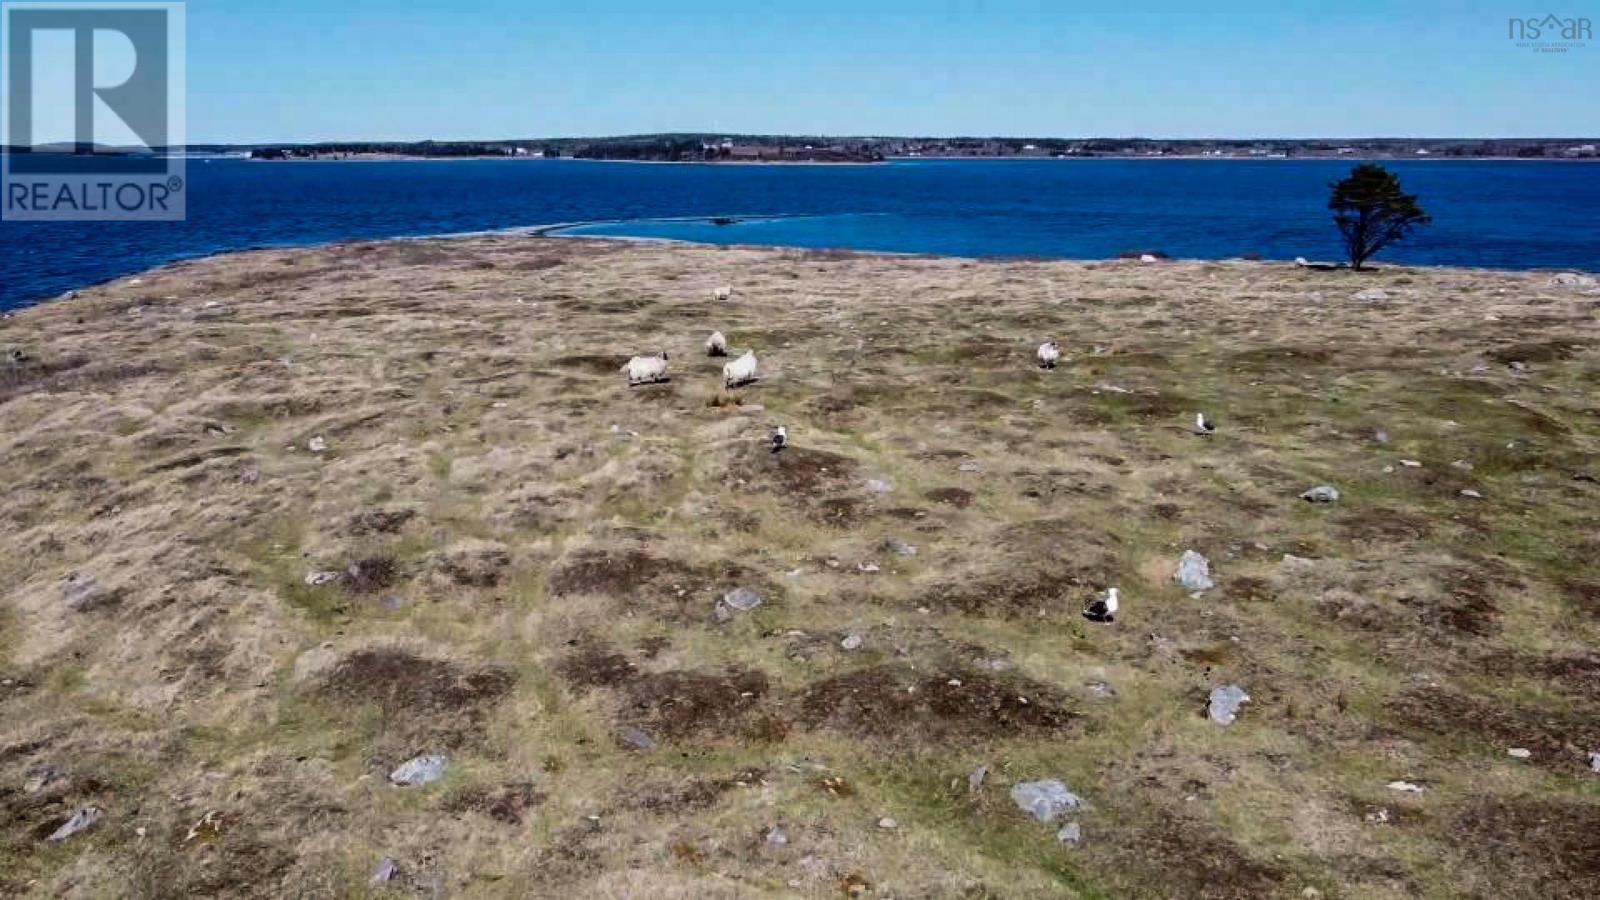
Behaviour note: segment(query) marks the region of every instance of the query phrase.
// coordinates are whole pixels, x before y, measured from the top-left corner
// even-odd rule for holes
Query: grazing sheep
[[[722,332],[718,331],[714,331],[705,342],[707,357],[725,357],[727,354],[727,346],[726,339]]]
[[[1058,364],[1060,357],[1060,352],[1057,343],[1053,341],[1049,341],[1040,345],[1036,353],[1039,366],[1045,369],[1054,369]]]
[[[663,350],[659,355],[648,357],[633,356],[621,370],[627,373],[629,387],[667,381],[668,354]]]
[[[724,366],[723,373],[725,387],[731,388],[743,385],[757,380],[757,359],[753,351],[746,351],[742,356]]]
[[[731,286],[724,285],[714,289],[713,294],[713,299],[717,301],[726,301],[731,299],[733,291]]]

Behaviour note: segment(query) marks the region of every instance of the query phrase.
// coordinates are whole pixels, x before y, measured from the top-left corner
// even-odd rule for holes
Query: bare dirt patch
[[[1451,830],[1451,840],[1464,850],[1468,861],[1495,888],[1497,896],[1511,898],[1589,898],[1600,896],[1600,804],[1531,797],[1487,798],[1467,806],[1458,815]]]
[[[515,678],[509,670],[493,667],[467,668],[449,661],[424,657],[396,648],[377,648],[355,652],[337,663],[320,686],[319,694],[338,703],[376,705],[390,712],[422,715],[473,712],[495,703],[514,688]]]
[[[569,555],[550,575],[550,590],[556,595],[587,594],[623,596],[639,592],[664,579],[687,578],[692,569],[680,561],[653,555],[641,549],[624,548],[612,550],[583,550]]]
[[[734,667],[720,673],[689,671],[673,671],[644,676],[627,687],[619,721],[642,729],[651,736],[679,739],[700,735],[726,736],[740,733],[745,729],[747,714],[753,711],[770,689],[766,674],[753,670]]]
[[[771,453],[764,443],[750,442],[739,446],[733,453],[723,478],[724,483],[740,484],[778,495],[802,504],[820,519],[848,525],[860,507],[860,500],[854,497],[854,490],[861,480],[857,463],[848,457],[830,451],[794,445],[782,453]]]
[[[922,496],[931,502],[963,509],[970,506],[975,497],[973,492],[964,488],[946,486],[927,490]]]
[[[1276,866],[1255,860],[1238,845],[1207,823],[1174,815],[1142,829],[1117,842],[1112,854],[1125,861],[1125,872],[1142,874],[1153,879],[1144,885],[1157,895],[1208,900],[1252,900],[1280,895],[1286,874]]]
[[[1018,677],[1004,679],[978,672],[924,676],[900,666],[879,666],[829,678],[812,684],[797,697],[798,721],[809,728],[834,730],[855,736],[879,738],[916,737],[932,740],[949,740],[964,737],[989,738],[1066,733],[1079,717],[1068,708],[1066,698],[1049,687]]]
[[[497,543],[482,541],[464,541],[439,554],[436,560],[436,568],[444,575],[458,585],[469,587],[490,588],[498,585],[511,562],[510,554],[505,547]]]
[[[1352,542],[1380,544],[1388,545],[1398,542],[1412,542],[1424,540],[1435,531],[1433,523],[1427,517],[1392,508],[1368,507],[1342,515],[1338,520],[1338,526],[1343,537]]]
[[[355,594],[370,594],[390,587],[395,584],[399,576],[399,567],[394,559],[384,556],[359,559],[349,564],[341,581],[346,589]]]
[[[388,535],[395,534],[417,515],[417,511],[409,507],[390,507],[362,511],[349,516],[344,527],[346,533],[353,536]]]
[[[562,659],[556,666],[557,673],[569,684],[579,689],[599,687],[615,687],[635,679],[639,674],[638,667],[625,656],[599,644],[589,644]]]
[[[1442,687],[1427,687],[1409,691],[1389,704],[1389,711],[1399,723],[1410,729],[1449,738],[1463,738],[1492,747],[1491,752],[1504,753],[1507,748],[1523,748],[1532,751],[1531,762],[1553,768],[1570,770],[1585,760],[1583,753],[1600,745],[1600,720],[1593,716],[1536,708],[1495,698],[1479,697]]]
[[[444,805],[445,811],[456,814],[475,812],[506,825],[519,826],[526,822],[532,810],[544,801],[545,795],[530,782],[508,782],[493,787],[475,786],[461,791],[452,796]]]

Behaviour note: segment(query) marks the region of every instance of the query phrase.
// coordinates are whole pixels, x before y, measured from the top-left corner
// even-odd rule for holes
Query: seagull
[[[1040,345],[1036,354],[1040,367],[1046,369],[1054,369],[1059,361],[1060,353],[1057,343],[1053,341],[1049,341]]]
[[[1107,623],[1113,622],[1119,606],[1118,588],[1112,587],[1107,590],[1104,598],[1096,599],[1089,603],[1083,611],[1083,615],[1091,621]]]
[[[786,427],[780,425],[774,429],[770,440],[771,452],[775,454],[780,452],[788,446],[788,437]]]
[[[1214,423],[1207,419],[1204,413],[1196,413],[1195,422],[1196,432],[1201,435],[1210,435],[1215,433],[1216,427]]]

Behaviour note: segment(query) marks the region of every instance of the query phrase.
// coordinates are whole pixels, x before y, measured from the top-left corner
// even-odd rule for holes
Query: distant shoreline
[[[558,157],[387,155],[383,154],[277,158],[273,159],[241,158],[218,154],[214,156],[191,156],[187,159],[233,159],[255,163],[380,162],[465,162],[496,161],[531,163],[620,163],[642,165],[739,167],[756,166],[781,166],[873,167],[898,162],[1072,162],[1104,160],[1129,161],[1187,161],[1256,163],[1370,161],[1393,162],[1496,162],[1519,163],[1600,163],[1600,157],[1551,157],[1375,155],[1319,156],[1247,156],[1114,154],[1045,156],[922,155],[918,156],[891,156],[872,161],[773,160],[659,160]]]

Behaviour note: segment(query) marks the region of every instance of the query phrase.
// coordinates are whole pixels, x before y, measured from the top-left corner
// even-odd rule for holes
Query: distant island
[[[939,158],[1026,159],[1125,158],[1222,159],[1517,159],[1600,160],[1600,138],[1374,138],[1216,139],[827,136],[694,133],[667,133],[602,137],[509,139],[477,141],[348,141],[303,143],[201,144],[160,150],[202,156],[228,156],[271,161],[312,160],[511,158],[696,163],[756,163],[869,164],[894,159]],[[26,149],[0,145],[0,152],[72,153],[72,145],[49,145]],[[95,147],[95,154],[135,152],[122,148]]]
[[[1254,159],[1319,158],[1401,159],[1412,158],[1478,159],[1597,159],[1600,139],[1511,138],[1217,139],[815,136],[685,133],[607,137],[477,141],[368,142],[244,145],[194,145],[189,151],[241,154],[264,160],[395,158],[520,158],[712,163],[872,163],[905,158],[1192,158]]]

